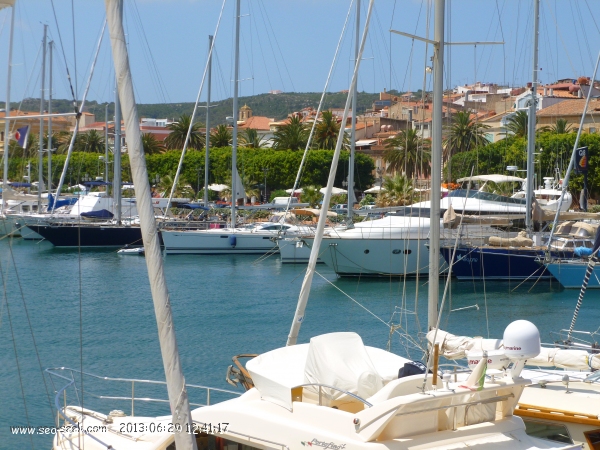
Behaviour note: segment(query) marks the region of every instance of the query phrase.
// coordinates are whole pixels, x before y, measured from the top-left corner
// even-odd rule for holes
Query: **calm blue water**
[[[33,331],[42,368],[66,366],[83,370],[104,376],[164,379],[144,257],[121,256],[111,251],[68,251],[55,249],[49,244],[14,240],[11,249],[6,239],[0,242],[0,261],[6,289],[1,302],[0,317],[0,448],[50,448],[51,436],[11,436],[10,425],[52,426],[54,421],[32,338]],[[254,256],[169,256],[165,263],[181,357],[187,382],[231,389],[224,381],[226,369],[234,354],[263,352],[285,344],[304,272],[301,266],[281,265],[277,256],[257,263]],[[300,338],[305,343],[313,335],[335,331],[358,331],[368,345],[386,347],[390,328],[336,289],[340,288],[387,323],[397,308],[405,308],[410,314],[394,315],[394,323],[401,322],[414,337],[419,329],[414,311],[418,310],[421,327],[426,326],[426,281],[420,281],[417,305],[414,298],[418,282],[408,281],[405,286],[396,280],[341,280],[324,265],[317,268],[330,283],[316,275]],[[499,337],[508,323],[519,318],[529,319],[539,327],[544,341],[551,341],[550,331],[568,327],[578,292],[560,290],[558,286],[545,283],[532,287],[531,283],[512,292],[518,283],[474,283],[453,281],[451,292],[451,308],[480,306],[446,315],[443,326],[455,334],[488,336]],[[600,326],[600,292],[588,292],[576,328],[593,331]],[[395,334],[391,341],[393,350],[403,355],[410,351],[415,358],[420,358],[420,352],[405,345],[406,340]],[[54,388],[46,375],[52,403]],[[31,330],[26,317],[23,298],[29,312]],[[120,409],[130,410],[126,402]],[[18,366],[13,344],[18,352]]]

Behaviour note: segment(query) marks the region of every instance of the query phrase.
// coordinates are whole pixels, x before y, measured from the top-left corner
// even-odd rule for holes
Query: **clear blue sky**
[[[242,0],[241,95],[259,94],[275,89],[300,92],[321,92],[350,4],[350,0]],[[125,21],[138,103],[195,101],[207,55],[208,35],[214,33],[221,4],[221,0],[125,0]],[[531,77],[532,21],[532,0],[447,0],[447,41],[506,41],[504,46],[453,47],[446,68],[446,86],[476,81],[504,83],[514,86],[526,83]],[[54,0],[59,29],[55,22],[50,0],[17,0],[12,101],[39,96],[40,49],[43,23],[49,24],[49,35],[56,43],[54,81],[54,98],[67,98],[69,93],[65,73],[65,58],[76,81],[78,93],[81,97],[104,16],[104,2],[100,0],[74,1],[75,26],[71,20],[71,0]],[[427,31],[428,2],[413,0],[377,0],[360,75],[359,90],[378,93],[381,89],[417,90],[423,86],[426,45],[397,35],[390,35],[389,28],[425,35]],[[590,76],[600,47],[600,11],[597,0],[543,0],[541,5],[540,48],[540,81],[551,82],[559,78]],[[213,99],[227,98],[232,94],[234,0],[228,0],[217,39],[213,81]],[[100,102],[112,101],[114,85],[109,44],[106,33],[89,97]],[[354,17],[353,11],[330,90],[348,89],[353,51]],[[5,97],[9,10],[0,12],[0,100]],[[75,33],[77,71],[75,76],[73,33]],[[362,0],[363,23],[369,1]],[[59,41],[59,30],[63,40],[64,56]],[[428,75],[426,88],[432,88]]]

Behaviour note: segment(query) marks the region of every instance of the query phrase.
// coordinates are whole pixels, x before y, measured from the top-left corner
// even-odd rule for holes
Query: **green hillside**
[[[290,113],[306,107],[318,108],[321,93],[283,93],[279,94],[263,94],[239,98],[239,106],[246,104],[253,109],[253,115],[271,117],[277,120],[285,118]],[[184,113],[191,114],[193,107],[193,102],[185,103],[138,104],[139,117],[156,118],[176,118]],[[211,126],[226,122],[226,117],[232,115],[233,100],[230,98],[213,103],[211,110]],[[344,108],[347,94],[339,92],[327,94],[325,101],[324,109],[333,108]],[[373,102],[379,99],[379,94],[365,93],[359,93],[357,108],[359,114],[372,107]],[[86,105],[86,111],[94,113],[98,121],[104,120],[105,112],[105,104],[94,101],[88,101]],[[20,108],[24,111],[39,111],[39,99],[29,98],[23,101],[20,106],[18,102],[11,103],[11,108]],[[53,111],[62,113],[73,111],[73,104],[67,100],[58,100],[54,99],[52,106]],[[205,122],[205,108],[200,108],[197,115],[199,122]],[[113,114],[113,105],[109,103],[109,120]]]

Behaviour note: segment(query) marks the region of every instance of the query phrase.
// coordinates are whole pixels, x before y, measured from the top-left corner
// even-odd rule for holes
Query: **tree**
[[[258,187],[258,182],[253,178],[251,174],[244,173],[243,175],[240,175],[246,198],[257,197],[255,198],[260,198],[260,191]],[[229,187],[221,191],[221,195],[225,197],[232,197],[232,193],[231,188],[232,182],[231,173],[225,182],[225,184]]]
[[[376,205],[379,207],[398,206],[412,204],[414,199],[414,192],[412,183],[409,178],[403,175],[397,175],[394,177],[385,177],[382,185],[383,189],[377,198]]]
[[[389,139],[386,144],[386,150],[384,154],[384,160],[388,165],[388,169],[397,172],[404,173],[407,177],[413,179],[417,174],[426,175],[430,172],[430,141],[421,139],[416,129],[409,129],[403,130],[394,137]]]
[[[301,195],[301,199],[303,203],[308,203],[311,208],[317,208],[319,202],[323,196],[320,191],[318,187],[312,185],[304,187]]]
[[[153,154],[164,153],[165,148],[162,142],[158,141],[152,133],[142,133],[142,142],[144,153],[145,155]]]
[[[177,122],[171,123],[167,127],[171,132],[164,141],[165,146],[169,149],[183,149],[190,125],[191,121],[191,116],[187,114],[182,114],[179,118]],[[188,144],[188,148],[200,150],[204,147],[205,139],[200,130],[201,124],[197,122],[192,125],[192,128]]]
[[[63,154],[67,153],[72,137],[72,133],[65,131],[61,131],[53,135],[53,147],[56,148],[56,154]]]
[[[273,141],[275,149],[280,149],[299,150],[304,148],[308,140],[308,131],[306,127],[298,116],[294,116],[289,119],[287,123],[279,127],[277,131],[274,134]]]
[[[174,198],[194,198],[195,194],[193,189],[190,185],[183,182],[181,178],[179,178],[174,194]],[[172,187],[174,183],[174,178],[170,175],[162,175],[158,187],[160,192],[164,193],[164,197],[169,197]]]
[[[515,113],[508,118],[506,122],[506,129],[516,136],[519,137],[527,137],[528,133],[528,113],[524,110],[520,110]],[[537,117],[536,122],[537,124]]]
[[[258,135],[258,131],[252,128],[248,128],[243,130],[240,134],[240,138],[239,140],[241,145],[247,148],[254,148],[256,149],[265,147],[265,140]]]
[[[105,145],[104,136],[96,130],[92,129],[84,133],[82,133],[77,136],[75,144],[78,151],[81,151],[93,153],[105,153]]]
[[[340,129],[340,125],[334,117],[331,111],[324,111],[322,114],[321,120],[316,126],[313,140],[316,147],[320,149],[324,149],[331,150],[335,149]]]
[[[216,128],[210,135],[210,143],[211,147],[216,148],[226,147],[231,145],[232,136],[231,132],[225,124],[219,124]]]
[[[489,126],[475,121],[471,116],[470,112],[466,111],[460,111],[453,118],[452,124],[447,129],[447,136],[443,142],[444,155],[447,160],[454,154],[474,149],[477,146],[481,147],[486,145],[490,142],[485,138],[485,131]]]
[[[553,133],[554,134],[567,134],[572,132],[573,131],[572,126],[567,120],[563,118],[558,118],[560,119],[557,119],[555,124],[550,127],[549,131]]]

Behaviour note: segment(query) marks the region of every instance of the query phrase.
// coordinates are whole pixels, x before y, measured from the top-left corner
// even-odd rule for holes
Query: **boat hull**
[[[320,259],[340,276],[412,276],[428,274],[429,258],[428,239],[348,239],[327,237],[322,240],[320,254]],[[447,265],[440,255],[440,272]],[[308,244],[312,245],[312,239],[307,239]]]
[[[559,282],[564,288],[571,289],[578,289],[582,287],[587,266],[587,262],[581,261],[569,261],[571,262],[551,263],[546,264],[547,269]],[[600,266],[595,266],[588,282],[588,288],[592,288],[596,289],[600,288]]]
[[[537,260],[545,255],[543,251],[535,249],[470,247],[459,247],[456,251],[455,259],[452,268],[452,275],[461,280],[485,279],[506,280],[519,280],[530,279],[534,281],[540,279],[553,279],[552,274],[543,267]],[[453,251],[453,247],[442,247],[441,252],[446,262],[450,261]]]
[[[82,225],[78,226],[42,225],[37,225],[31,224],[27,226],[57,247],[93,247],[97,248],[106,247],[123,247],[127,245],[133,246],[142,244],[142,239],[140,227],[108,225]]]
[[[281,261],[283,264],[307,264],[309,261],[311,251],[311,247],[307,243],[307,242],[300,238],[286,238],[277,240]],[[323,261],[319,258],[316,263],[322,263]]]
[[[278,253],[278,248],[276,243],[272,239],[277,234],[263,234],[247,232],[240,232],[224,229],[222,230],[178,231],[161,230],[161,233],[165,248],[165,253],[173,255],[178,254],[216,255],[220,254],[253,254]]]

